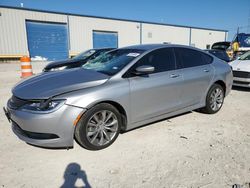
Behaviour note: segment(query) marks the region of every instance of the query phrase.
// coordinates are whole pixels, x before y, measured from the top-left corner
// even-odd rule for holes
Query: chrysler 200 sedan
[[[126,47],[111,51],[87,63],[81,68],[65,70],[48,74],[44,73],[30,78],[16,85],[12,90],[13,95],[7,103],[6,116],[12,123],[12,128],[15,134],[22,140],[33,145],[45,147],[64,147],[69,148],[73,147],[74,139],[83,147],[90,150],[99,150],[107,147],[115,141],[121,131],[125,131],[172,116],[197,109],[210,114],[218,112],[223,105],[224,97],[230,92],[232,84],[232,71],[229,65],[215,57],[195,48],[177,45],[151,44]]]

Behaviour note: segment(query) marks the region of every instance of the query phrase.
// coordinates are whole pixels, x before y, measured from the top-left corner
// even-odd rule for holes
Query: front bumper
[[[244,78],[234,77],[233,80],[233,86],[237,86],[250,88],[250,78]]]
[[[7,107],[7,113],[12,123],[12,129],[14,133],[18,136],[18,138],[30,144],[43,147],[52,148],[68,148],[73,147],[74,139],[74,122],[77,117],[80,113],[84,113],[85,109],[67,105],[64,105],[57,110],[51,113],[42,114],[34,113],[11,109],[10,107]]]

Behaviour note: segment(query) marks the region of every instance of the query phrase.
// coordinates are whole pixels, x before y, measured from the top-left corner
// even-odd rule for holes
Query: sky
[[[57,12],[74,13],[88,15],[109,17],[114,18],[128,19],[172,24],[219,29],[228,30],[229,32],[228,40],[231,40],[237,31],[238,26],[241,32],[250,33],[250,0],[171,0],[126,0],[121,1],[117,0],[0,0],[0,5],[20,7],[22,2],[24,8],[32,8],[42,10],[59,11]]]

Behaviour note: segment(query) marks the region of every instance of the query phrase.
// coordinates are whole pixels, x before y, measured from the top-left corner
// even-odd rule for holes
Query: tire
[[[121,116],[119,112],[113,105],[106,103],[101,103],[97,105],[86,111],[81,118],[76,126],[75,131],[75,138],[78,143],[83,147],[89,150],[100,150],[105,148],[111,145],[117,138],[119,134],[121,129],[122,121]]]
[[[209,114],[214,114],[218,112],[221,108],[223,104],[224,100],[225,92],[222,86],[218,84],[213,84],[209,90],[206,97],[206,106],[204,108],[200,109],[201,112]]]

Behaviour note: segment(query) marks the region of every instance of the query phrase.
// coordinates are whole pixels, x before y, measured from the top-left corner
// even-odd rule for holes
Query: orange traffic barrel
[[[32,67],[31,65],[31,61],[29,57],[25,56],[24,56],[20,58],[21,64],[21,77],[23,78],[28,77],[33,75]]]

